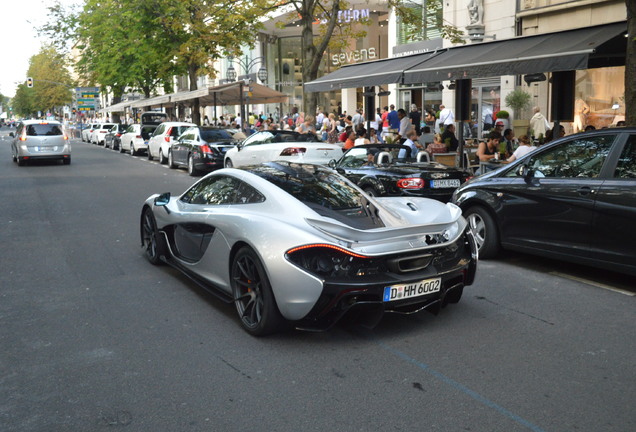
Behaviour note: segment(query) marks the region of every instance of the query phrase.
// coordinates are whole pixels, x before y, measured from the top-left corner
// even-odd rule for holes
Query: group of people
[[[422,115],[414,104],[408,113],[403,109],[396,109],[392,104],[382,108],[378,108],[370,120],[370,127],[367,131],[366,122],[363,110],[358,109],[353,116],[343,113],[337,118],[334,113],[325,114],[320,110],[316,117],[315,129],[323,141],[335,144],[340,143],[345,151],[356,145],[365,144],[373,144],[398,143],[411,148],[411,155],[415,155],[422,150],[426,150],[429,154],[451,152],[456,151],[459,143],[455,133],[454,116],[451,110],[441,106],[440,119],[436,118],[437,126],[428,126],[428,119],[422,128]],[[304,130],[297,129],[301,134]],[[427,112],[426,117],[432,115]]]

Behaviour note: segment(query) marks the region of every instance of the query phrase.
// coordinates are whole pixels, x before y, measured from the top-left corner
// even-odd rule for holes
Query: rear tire
[[[279,311],[264,268],[257,255],[251,248],[245,246],[238,251],[231,266],[231,283],[235,304],[243,329],[254,336],[263,336],[275,332],[281,328],[284,320]]]
[[[231,160],[232,159],[227,158],[226,160],[225,158],[224,167],[227,168],[233,168],[233,164]]]
[[[171,169],[175,169],[176,167],[176,165],[174,163],[173,157],[173,153],[170,149],[168,156],[168,167]]]
[[[19,166],[24,166],[26,165],[26,161],[23,159],[18,157],[17,160],[18,167]]]
[[[150,162],[151,161],[153,160],[153,156],[152,156],[150,151],[150,147],[148,147],[147,152],[147,158]]]
[[[485,259],[494,258],[497,254],[499,250],[499,234],[497,228],[496,223],[490,214],[482,207],[474,206],[467,209],[464,213],[464,215],[475,237],[479,252],[479,257]]]
[[[160,146],[159,151],[159,153],[158,160],[161,165],[162,163],[162,165],[167,163],[167,159],[164,155],[162,150]]]
[[[189,155],[188,160],[188,174],[191,176],[195,176],[199,175],[199,172],[194,165],[194,159],[192,155]]]

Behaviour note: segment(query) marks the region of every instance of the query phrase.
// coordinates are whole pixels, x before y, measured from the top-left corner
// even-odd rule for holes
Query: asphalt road
[[[440,315],[387,316],[373,331],[343,323],[325,334],[291,331],[265,338],[252,338],[240,328],[233,306],[222,303],[168,267],[154,267],[144,260],[140,246],[138,223],[141,202],[153,192],[180,193],[194,181],[184,172],[75,140],[71,166],[44,163],[20,168],[11,161],[6,128],[1,131],[0,148],[0,431],[430,431],[562,431],[636,431],[636,340],[633,329],[636,303],[633,278],[516,254],[481,263],[476,284],[465,289],[462,301],[443,310]]]

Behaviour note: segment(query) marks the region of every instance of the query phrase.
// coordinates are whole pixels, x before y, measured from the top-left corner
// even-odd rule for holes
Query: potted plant
[[[527,92],[521,88],[517,88],[505,97],[505,105],[513,109],[516,117],[513,121],[513,127],[515,131],[515,135],[518,136],[527,134],[530,121],[521,119],[521,111],[528,108],[531,103],[532,96]]]

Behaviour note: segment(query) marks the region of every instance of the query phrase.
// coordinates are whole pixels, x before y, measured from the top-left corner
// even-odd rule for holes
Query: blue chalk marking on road
[[[411,357],[404,353],[381,342],[375,341],[379,346],[406,361],[413,364],[422,370],[428,373],[443,382],[460,391],[488,407],[493,409],[503,415],[535,432],[546,432],[541,428],[528,421],[472,390],[454,380],[431,368],[427,365]]]

